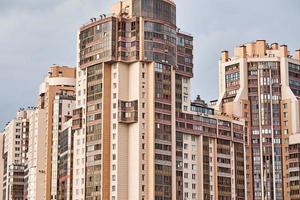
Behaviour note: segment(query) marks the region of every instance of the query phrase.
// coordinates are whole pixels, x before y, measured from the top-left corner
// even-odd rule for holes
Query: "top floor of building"
[[[214,138],[218,138],[222,139],[231,140],[235,142],[242,143],[245,141],[245,135],[246,131],[244,118],[242,119],[236,116],[216,111],[216,110],[208,106],[207,103],[198,96],[191,104],[191,110],[186,112],[176,112],[176,122],[177,132],[187,133],[193,135],[202,135]]]
[[[235,47],[234,50],[232,57],[227,50],[222,52],[221,57],[221,62],[224,63],[233,61],[240,59],[255,59],[284,58],[288,58],[300,62],[300,49],[296,50],[294,54],[290,53],[287,45],[280,45],[277,43],[268,44],[265,40],[256,40],[255,42],[251,42]]]

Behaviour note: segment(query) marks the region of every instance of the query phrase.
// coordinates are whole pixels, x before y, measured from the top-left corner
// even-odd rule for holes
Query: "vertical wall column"
[[[102,199],[110,199],[110,156],[111,158],[110,151],[110,143],[111,145],[110,138],[111,112],[111,65],[106,63],[104,63],[103,68],[103,104],[102,108],[103,110],[102,114],[103,112],[102,120],[103,118],[102,129],[102,151],[103,149],[102,156],[103,156],[102,163]]]

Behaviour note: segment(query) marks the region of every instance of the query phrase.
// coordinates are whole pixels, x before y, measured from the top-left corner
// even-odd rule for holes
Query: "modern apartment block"
[[[57,199],[66,200],[72,200],[73,198],[72,194],[73,186],[73,152],[74,132],[72,129],[72,120],[67,120],[69,121],[64,122],[62,126],[63,131],[59,134],[58,139],[58,169],[57,173],[58,187],[58,192]]]
[[[45,186],[46,194],[46,199],[57,199],[57,188],[53,187],[52,180],[52,148],[53,132],[57,131],[52,129],[57,127],[53,125],[54,120],[54,103],[56,95],[75,96],[75,69],[70,67],[62,66],[54,66],[50,68],[48,75],[44,79],[44,80],[40,86],[38,101],[38,108],[46,110],[46,138],[47,136],[46,143],[46,165],[47,163],[46,170],[46,182]]]
[[[266,200],[281,199],[290,199],[290,191],[288,161],[289,151],[289,136],[298,133],[300,128],[299,118],[300,72],[300,50],[296,51],[295,56],[291,56],[286,45],[279,46],[277,43],[267,44],[265,40],[258,40],[255,42],[251,42],[235,48],[234,55],[230,57],[228,51],[222,52],[220,63],[219,82],[220,96],[215,109],[225,113],[246,119],[246,125],[248,129],[246,144],[247,164],[247,171],[248,199],[262,199]]]
[[[177,113],[176,130],[176,158],[177,200],[194,199],[236,199],[241,200],[246,199],[246,184],[244,137],[245,135],[244,122],[237,118],[233,119],[232,116],[228,116],[224,114],[220,115],[210,108],[198,97],[196,101],[192,102],[191,107],[191,111],[187,112]]]
[[[32,200],[41,199],[46,199],[46,187],[45,189],[46,181],[46,165],[47,167],[46,158],[46,131],[45,133],[46,127],[46,110],[42,109],[35,109],[29,117],[29,124],[28,147],[28,151],[27,155],[28,159],[26,165],[26,175],[24,181],[26,183],[24,199]]]
[[[73,68],[55,66],[50,68],[49,74],[44,80],[40,87],[38,102],[38,108],[33,107],[26,109],[21,109],[17,112],[17,116],[7,124],[1,136],[1,161],[0,165],[1,179],[1,199],[6,200],[15,199],[13,200],[24,199],[50,199],[49,192],[51,189],[52,164],[58,168],[58,160],[51,157],[58,158],[58,152],[59,148],[58,141],[58,134],[62,129],[63,122],[70,120],[72,117],[75,101],[75,69]],[[57,179],[59,178],[55,176],[55,186],[59,186]],[[57,192],[57,189],[52,191]]]
[[[17,112],[16,117],[7,124],[1,136],[1,160],[0,168],[1,176],[0,174],[1,179],[0,183],[2,183],[0,187],[2,196],[1,195],[1,199],[6,200],[19,200],[23,199],[24,193],[24,183],[27,154],[28,149],[24,145],[28,140],[29,129],[28,128],[29,115],[33,112],[34,108],[29,108],[27,109],[21,109]]]
[[[186,199],[206,199],[218,197],[222,199],[230,199],[236,196],[240,199],[245,199],[245,166],[243,161],[244,157],[244,132],[243,121],[231,117],[212,114],[206,115],[197,110],[213,110],[190,101],[190,80],[193,76],[193,37],[188,34],[179,31],[176,25],[176,4],[170,0],[127,0],[119,2],[112,7],[112,15],[102,15],[98,18],[92,18],[90,22],[81,27],[78,35],[78,59],[76,91],[76,108],[73,113],[74,146],[73,165],[73,198],[82,200],[105,199],[140,200],[153,199],[157,200]],[[204,167],[210,174],[205,181],[202,177]],[[185,173],[192,180],[186,187]],[[204,188],[201,183],[210,184]],[[207,156],[201,154],[206,150]],[[182,145],[176,140],[182,140]],[[184,148],[186,143],[189,148]],[[183,164],[188,164],[186,169]]]
[[[62,134],[63,130],[63,124],[71,119],[73,114],[73,110],[75,107],[75,96],[73,96],[60,94],[55,96],[53,103],[53,109],[52,126],[53,124],[52,131],[52,161],[51,159],[52,166],[52,170],[51,179],[52,177],[51,189],[53,198],[59,198],[57,193],[58,193],[60,185],[60,182],[58,181],[59,173],[58,175],[59,163],[59,154],[60,156],[59,149],[60,147],[59,142],[60,134]]]

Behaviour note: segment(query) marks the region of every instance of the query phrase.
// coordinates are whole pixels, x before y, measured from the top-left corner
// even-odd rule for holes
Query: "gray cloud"
[[[91,17],[104,13],[109,13],[111,4],[116,1],[108,0],[25,0],[21,1],[13,0],[0,1],[0,78],[1,82],[0,87],[1,94],[0,105],[0,128],[14,116],[18,108],[36,104],[36,99],[38,87],[49,67],[53,64],[76,66],[76,30]],[[178,26],[183,30],[191,33],[195,38],[195,77],[193,81],[193,95],[200,94],[206,99],[210,100],[218,97],[218,61],[221,51],[225,49],[232,50],[235,45],[258,39],[266,39],[270,42],[276,42],[288,44],[291,50],[300,48],[299,33],[299,25],[300,14],[298,10],[300,4],[298,0],[283,1],[279,0],[255,0],[249,1],[223,0],[176,0],[177,6],[177,16]]]

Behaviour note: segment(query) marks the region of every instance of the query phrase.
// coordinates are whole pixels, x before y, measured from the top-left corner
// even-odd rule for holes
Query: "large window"
[[[175,25],[176,23],[176,9],[175,5],[172,4],[164,1],[162,0],[141,0],[142,4],[142,16],[153,18],[165,21]]]

